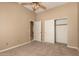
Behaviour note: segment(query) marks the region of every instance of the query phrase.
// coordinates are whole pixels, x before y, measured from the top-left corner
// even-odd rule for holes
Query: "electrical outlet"
[[[5,44],[8,45],[8,43]]]

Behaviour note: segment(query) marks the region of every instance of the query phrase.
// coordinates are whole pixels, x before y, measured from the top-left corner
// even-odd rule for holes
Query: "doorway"
[[[34,36],[34,30],[33,32],[34,22],[32,21],[30,21],[30,40],[33,40]]]

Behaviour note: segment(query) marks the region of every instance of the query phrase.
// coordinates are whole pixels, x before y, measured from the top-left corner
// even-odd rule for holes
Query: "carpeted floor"
[[[0,53],[0,56],[78,56],[79,54],[79,52],[77,50],[66,47],[66,45],[62,44],[54,44],[46,43],[36,42],[38,41],[34,41],[28,44],[14,49],[10,50],[9,50],[5,52]]]

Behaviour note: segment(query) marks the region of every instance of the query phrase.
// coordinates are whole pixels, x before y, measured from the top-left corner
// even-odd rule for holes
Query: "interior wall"
[[[13,46],[26,42],[30,41],[30,21],[34,21],[35,19],[35,13],[31,11],[30,11],[22,6],[23,5],[20,5],[16,3],[0,3],[0,50]]]
[[[76,3],[69,3],[62,5],[63,6],[56,7],[46,11],[47,12],[44,12],[38,15],[39,18],[42,22],[42,39],[44,39],[45,30],[45,26],[44,23],[45,25],[45,20],[49,20],[53,19],[51,20],[55,19],[68,18],[68,46],[74,47],[77,48],[78,46],[78,4]]]
[[[78,4],[78,13],[77,18],[78,16],[78,23],[77,21],[78,25],[77,28],[78,26],[78,39],[79,37],[79,2]],[[79,46],[79,39],[78,41],[78,48]]]

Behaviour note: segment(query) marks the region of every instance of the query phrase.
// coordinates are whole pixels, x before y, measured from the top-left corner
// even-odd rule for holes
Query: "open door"
[[[58,43],[62,43],[67,44],[68,36],[68,22],[67,24],[68,20],[66,19],[59,19],[61,20],[56,20],[56,42]]]
[[[34,21],[34,40],[41,41],[41,21]]]

